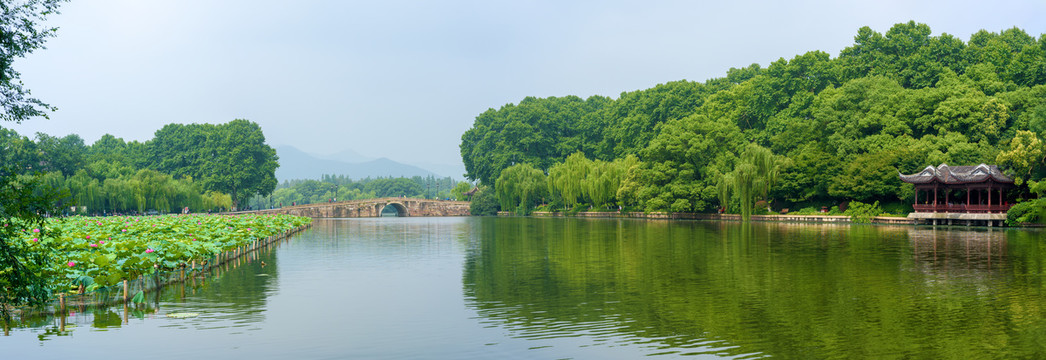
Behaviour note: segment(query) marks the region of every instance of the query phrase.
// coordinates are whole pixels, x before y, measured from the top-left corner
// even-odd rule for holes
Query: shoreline
[[[726,221],[741,221],[739,214],[676,213],[672,212],[618,212],[614,211],[606,212],[580,212],[573,214],[562,212],[534,211],[528,217],[567,217],[590,218],[625,218],[648,219],[677,220],[703,220]],[[751,221],[784,222],[815,223],[836,223],[855,224],[849,216],[843,215],[751,215]],[[871,219],[871,224],[890,225],[922,225],[920,219],[905,217],[878,216]],[[928,225],[943,226],[982,227],[987,228],[1001,227],[1018,228],[1034,228],[1043,226],[1035,224],[1023,224],[1017,227],[1005,226],[996,226],[974,225],[968,223],[945,223]],[[519,216],[511,212],[500,211],[497,216],[501,217],[510,216]]]

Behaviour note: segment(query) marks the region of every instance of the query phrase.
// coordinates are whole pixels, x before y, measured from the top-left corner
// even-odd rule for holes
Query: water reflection
[[[713,354],[723,356],[799,358],[850,358],[911,356],[941,358],[1043,357],[1046,353],[1039,339],[1045,333],[1041,233],[1024,231],[968,231],[897,227],[760,223],[682,222],[513,218],[479,220],[467,254],[464,277],[466,301],[479,312],[487,325],[508,328],[513,337],[531,339],[584,336],[594,345],[628,344],[646,347],[652,354]]]
[[[935,229],[928,228],[767,223],[749,224],[689,221],[492,218],[406,218],[317,220],[309,230],[281,245],[277,252],[264,252],[202,278],[167,288],[138,308],[72,308],[65,317],[32,319],[0,340],[5,356],[15,358],[110,358],[114,347],[129,353],[176,357],[245,357],[253,359],[317,358],[369,358],[481,359],[500,358],[636,358],[644,355],[800,358],[1046,358],[1044,259],[1046,244],[1037,231]],[[197,312],[201,316],[190,319],[165,318],[171,312]]]
[[[43,342],[57,336],[70,336],[79,331],[104,331],[122,328],[134,321],[161,319],[168,322],[160,326],[178,329],[248,328],[265,321],[265,307],[268,296],[276,292],[279,286],[275,245],[247,255],[193,276],[186,276],[187,281],[167,285],[161,291],[148,293],[144,303],[110,306],[73,305],[75,297],[71,297],[65,312],[30,315],[22,318],[12,326],[15,331],[26,330],[35,332],[39,341]],[[190,322],[165,318],[166,313],[193,312],[201,314]]]
[[[965,270],[975,273],[988,274],[992,271],[1008,267],[1006,252],[1008,247],[1006,232],[997,230],[967,230],[920,228],[916,228],[909,231],[908,236],[912,247],[915,260],[927,268],[927,272],[943,274],[952,274]]]

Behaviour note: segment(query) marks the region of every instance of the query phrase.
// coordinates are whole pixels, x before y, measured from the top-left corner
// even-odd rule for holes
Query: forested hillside
[[[617,99],[595,96],[585,99],[574,96],[527,99],[479,114],[472,128],[464,133],[460,147],[468,177],[502,189],[502,206],[527,208],[544,202],[567,208],[573,204],[620,205],[651,211],[712,211],[725,205],[732,211],[743,199],[768,201],[773,208],[812,204],[836,204],[848,200],[910,203],[914,189],[898,180],[897,173],[914,173],[929,165],[998,164],[1021,183],[1033,184],[1044,176],[1042,140],[1046,132],[1046,39],[1015,28],[996,33],[981,30],[966,41],[948,34],[933,36],[928,25],[911,22],[895,25],[883,35],[866,27],[859,29],[853,43],[834,58],[823,51],[813,51],[762,67],[757,64],[729,70],[726,76],[702,82],[675,81],[644,90],[622,93]],[[541,184],[511,188],[497,179],[504,177],[518,183]],[[512,167],[533,167],[538,172],[506,171]],[[557,180],[557,167],[574,168]],[[600,188],[592,176],[606,178]],[[612,169],[612,175],[594,169]]]

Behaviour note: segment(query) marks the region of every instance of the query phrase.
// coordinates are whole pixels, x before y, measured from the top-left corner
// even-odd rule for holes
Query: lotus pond
[[[182,215],[119,217],[71,217],[51,219],[41,228],[26,228],[21,231],[21,241],[27,243],[30,251],[43,253],[54,263],[45,270],[56,289],[69,289],[69,293],[90,293],[109,290],[126,280],[134,280],[144,275],[188,267],[192,270],[198,264],[213,263],[219,255],[308,224],[312,219],[285,215]]]

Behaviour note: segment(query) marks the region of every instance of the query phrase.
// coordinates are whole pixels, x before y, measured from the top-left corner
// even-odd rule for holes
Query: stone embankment
[[[655,219],[702,220],[713,220],[740,221],[740,214],[706,214],[700,213],[646,212],[580,212],[576,214],[570,214],[559,212],[551,212],[535,211],[530,216],[537,217],[564,217],[568,216],[590,218],[632,218]],[[851,223],[850,216],[834,215],[784,215],[751,215],[752,221],[809,222],[832,223]],[[887,224],[915,224],[916,220],[902,217],[885,217],[881,216],[872,218],[872,223]],[[500,212],[498,216],[514,216],[512,212]]]

